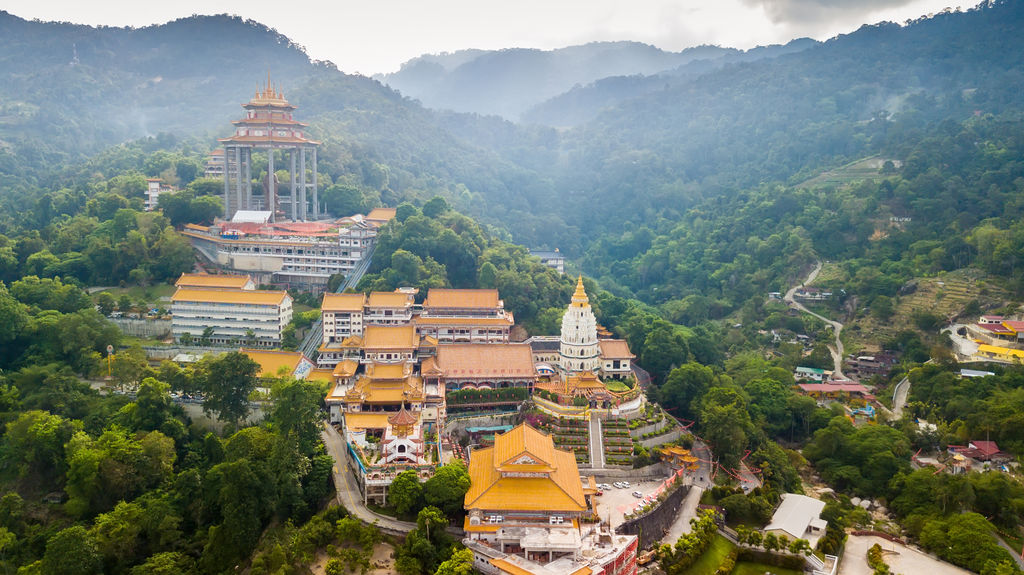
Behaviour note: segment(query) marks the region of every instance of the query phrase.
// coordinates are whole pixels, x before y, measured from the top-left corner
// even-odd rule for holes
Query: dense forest
[[[987,575],[1016,572],[991,533],[1019,546],[1024,490],[1015,475],[977,472],[954,476],[912,467],[912,455],[988,436],[1018,459],[1024,452],[1020,366],[994,367],[995,376],[964,380],[937,329],[958,315],[975,316],[986,306],[1013,315],[1024,295],[1024,105],[1020,90],[1024,2],[1004,0],[899,25],[880,23],[822,43],[804,41],[747,56],[721,48],[700,48],[683,63],[658,53],[646,76],[587,71],[597,80],[549,98],[518,124],[493,116],[428,109],[373,80],[342,74],[270,28],[234,17],[196,17],[142,29],[99,28],[26,21],[0,12],[0,70],[13,80],[0,85],[0,458],[0,565],[26,573],[222,573],[247,560],[254,573],[289,573],[331,542],[336,561],[362,559],[382,535],[335,509],[322,510],[332,463],[318,439],[322,388],[285,378],[268,382],[267,420],[248,426],[247,391],[258,385],[252,365],[236,353],[210,358],[188,369],[146,366],[143,351],[104,317],[134,304],[85,287],[153,289],[192,267],[192,250],[177,230],[186,222],[209,222],[220,213],[221,181],[202,178],[203,161],[269,67],[320,147],[321,198],[336,217],[394,205],[398,216],[382,229],[373,265],[356,289],[494,287],[528,334],[555,334],[574,282],[541,265],[524,246],[559,248],[585,280],[599,322],[625,340],[654,381],[649,395],[706,440],[723,466],[752,465],[766,484],[748,494],[725,484],[709,495],[735,525],[762,523],[783,492],[800,492],[815,473],[839,494],[825,511],[831,525],[820,550],[838,552],[846,527],[876,527],[907,535],[945,559]],[[826,408],[795,392],[792,373],[796,365],[830,368],[831,327],[767,297],[799,283],[816,261],[830,265],[825,284],[843,295],[814,309],[847,322],[899,323],[858,338],[900,355],[892,370],[867,382],[885,392],[905,375],[912,387],[903,418],[892,425],[853,426],[838,406]],[[458,504],[437,495],[444,489],[408,481],[400,503],[422,526],[395,550],[403,575],[428,573],[466,558],[435,523],[459,520]],[[905,318],[896,312],[918,281],[967,269],[979,296],[943,313],[926,307]],[[537,54],[472,52],[409,66],[423,81],[462,82],[452,70],[473,61],[530,70]],[[171,401],[170,393],[202,393],[221,433],[208,433]],[[159,177],[181,191],[162,197],[159,213],[141,209],[147,177]],[[884,500],[898,524],[878,524],[849,501],[854,496]],[[315,307],[296,315],[291,334],[317,314]],[[240,51],[252,55],[241,67],[225,55]],[[108,344],[120,350],[111,365],[102,359]],[[107,368],[114,383],[98,383]]]

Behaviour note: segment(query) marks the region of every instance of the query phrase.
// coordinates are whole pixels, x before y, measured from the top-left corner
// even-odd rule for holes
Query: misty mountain
[[[695,59],[673,69],[661,71],[652,75],[637,75],[604,77],[584,86],[575,86],[569,90],[531,108],[521,115],[521,121],[560,127],[575,126],[592,119],[601,111],[629,99],[641,96],[696,77],[730,64],[760,60],[802,51],[818,44],[814,39],[800,38],[783,45],[760,46],[746,51],[730,51],[715,57]]]
[[[596,42],[548,51],[518,48],[492,51],[468,50],[447,54],[422,56],[406,62],[398,72],[377,76],[382,82],[431,108],[496,115],[515,120],[531,107],[580,85],[586,85],[602,78],[627,75],[649,75],[672,69],[697,60],[711,60],[740,53],[735,49],[701,45],[678,52],[669,52],[639,42]]]

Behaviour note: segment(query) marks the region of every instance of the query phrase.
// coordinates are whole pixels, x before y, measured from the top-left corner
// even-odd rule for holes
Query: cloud
[[[915,0],[742,0],[744,4],[754,7],[761,7],[770,21],[776,24],[808,24],[840,21],[855,18],[864,18],[873,13],[906,6],[912,4]]]

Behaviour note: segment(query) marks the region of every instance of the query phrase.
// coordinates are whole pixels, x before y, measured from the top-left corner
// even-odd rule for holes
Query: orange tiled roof
[[[415,327],[410,325],[402,326],[367,326],[364,330],[361,347],[366,350],[410,349],[414,349],[418,346],[419,342],[415,332]]]
[[[620,339],[607,339],[605,340],[599,340],[601,355],[604,359],[619,359],[626,358],[631,359],[636,357],[631,353],[627,341]]]
[[[276,350],[267,350],[243,349],[241,352],[260,365],[260,370],[257,375],[263,377],[278,377],[281,373],[281,368],[285,368],[285,375],[291,375],[299,365],[303,359],[309,360],[300,352],[295,352]]]
[[[289,297],[286,291],[238,290],[214,289],[204,289],[185,287],[179,287],[172,297],[172,302],[193,302],[266,305],[280,305]]]
[[[215,288],[243,289],[251,280],[249,275],[227,275],[199,274],[183,273],[174,285],[178,287]]]
[[[424,309],[433,308],[474,308],[491,309],[498,308],[500,303],[498,291],[494,289],[455,289],[433,288],[428,291],[426,299],[423,304]]]
[[[414,414],[406,409],[405,409],[404,404],[398,412],[389,416],[387,422],[394,426],[408,426],[415,425],[420,419]]]
[[[366,219],[369,220],[387,222],[394,218],[396,214],[396,208],[375,208],[366,215]]]
[[[336,365],[332,373],[335,377],[349,377],[355,374],[359,364],[354,360],[343,360]]]
[[[367,307],[385,307],[394,308],[411,307],[413,303],[413,298],[412,294],[396,292],[371,292],[368,297]]]
[[[585,511],[587,507],[575,457],[572,452],[554,448],[551,438],[525,424],[495,438],[495,447],[474,450],[469,469],[471,484],[465,498],[465,509],[522,511]],[[516,467],[516,461],[524,461],[522,471],[538,474],[531,477],[502,476],[501,468],[509,472]],[[546,472],[542,467],[551,469]]]
[[[344,416],[345,420],[345,425],[349,430],[370,429],[385,429],[387,426],[387,421],[390,414],[383,412],[366,413],[354,412],[346,412]]]
[[[306,379],[313,381],[321,381],[331,383],[335,382],[332,370],[315,368],[309,374]]]
[[[531,377],[536,375],[531,347],[527,344],[438,344],[437,349],[436,366],[446,377],[465,377],[469,376],[496,377],[506,376],[513,377]]]
[[[325,293],[322,302],[321,311],[330,312],[362,312],[366,297],[362,294],[349,294]]]
[[[366,372],[368,377],[375,380],[398,380],[403,379],[411,375],[411,370],[408,365],[404,363],[398,364],[371,363],[367,368]]]

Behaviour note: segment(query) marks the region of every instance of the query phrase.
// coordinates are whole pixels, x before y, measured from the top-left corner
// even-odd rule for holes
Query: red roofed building
[[[1009,454],[1001,451],[996,442],[984,440],[972,440],[965,446],[956,446],[952,445],[948,446],[948,450],[952,453],[961,455],[968,458],[984,462],[996,462],[1009,460],[1013,457]]]
[[[421,374],[425,383],[435,382],[449,391],[472,389],[526,388],[532,390],[537,378],[532,351],[528,344],[493,344],[489,345],[461,344],[438,344],[436,357],[425,358],[421,366]]]

